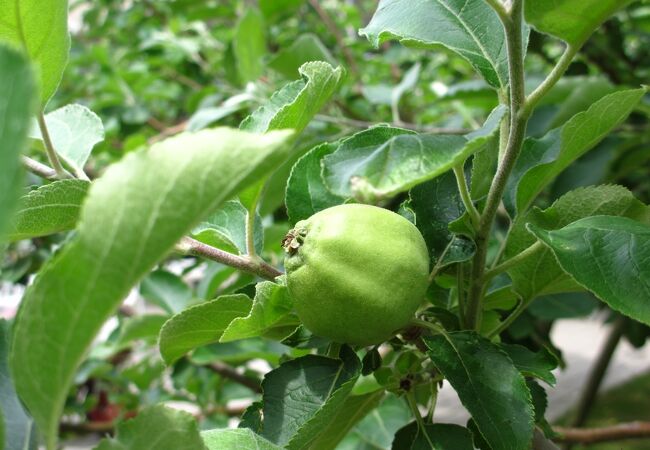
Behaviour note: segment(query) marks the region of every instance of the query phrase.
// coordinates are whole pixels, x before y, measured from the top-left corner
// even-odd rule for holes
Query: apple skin
[[[417,228],[405,218],[389,210],[373,206],[357,204],[345,204],[326,209],[297,224],[287,235],[283,243],[286,251],[285,266],[287,274],[287,286],[299,318],[312,333],[336,342],[357,345],[372,345],[386,341],[408,325],[422,301],[428,286],[429,256],[425,241]]]

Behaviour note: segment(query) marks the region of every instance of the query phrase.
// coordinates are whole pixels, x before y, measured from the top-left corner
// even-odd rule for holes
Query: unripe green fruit
[[[425,242],[417,228],[405,218],[386,209],[367,205],[349,204],[326,209],[297,224],[286,236],[283,244],[287,253],[285,264],[289,292],[293,298],[296,311],[303,324],[314,334],[342,343],[361,345],[377,344],[390,338],[410,321],[424,297],[428,285],[429,257]]]

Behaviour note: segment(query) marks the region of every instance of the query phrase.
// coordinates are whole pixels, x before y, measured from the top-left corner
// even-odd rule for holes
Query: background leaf
[[[4,438],[0,440],[0,448],[7,450],[36,450],[38,446],[38,442],[35,424],[33,420],[25,411],[16,393],[9,371],[8,362],[10,343],[10,334],[11,328],[10,323],[5,320],[0,320],[0,408],[2,415],[0,419],[3,423],[4,433]]]
[[[20,191],[22,179],[22,168],[20,162],[20,153],[25,147],[33,101],[34,81],[30,68],[26,60],[19,54],[10,49],[0,45],[0,99],[0,240],[4,235],[6,228],[9,223],[10,214],[14,212]],[[0,2],[0,24],[2,15],[3,2]],[[2,35],[0,30],[0,39]]]
[[[593,292],[612,308],[640,322],[650,325],[650,241],[650,226],[641,223],[625,217],[597,216],[579,220],[568,225],[561,229],[548,231],[536,226],[528,226],[530,230],[553,251],[562,268],[584,287]]]
[[[170,365],[186,353],[198,347],[219,341],[223,332],[235,318],[247,315],[252,308],[252,300],[244,294],[235,294],[222,296],[214,300],[195,305],[175,315],[166,322],[160,331],[159,344],[161,354],[166,364]]]
[[[73,229],[78,220],[82,204],[87,194],[90,183],[82,180],[72,179],[58,181],[39,187],[21,198],[19,202],[19,207],[12,222],[12,228],[8,238],[13,241],[48,235]]]
[[[269,281],[257,282],[256,291],[252,306],[248,315],[234,318],[231,323],[227,326],[219,340],[223,342],[262,336],[280,341],[292,334],[301,323],[293,311],[293,303],[286,287]]]
[[[348,434],[355,425],[374,410],[381,402],[385,395],[384,389],[360,395],[350,395],[347,399],[334,418],[316,440],[311,443],[309,448],[315,450],[334,450],[339,448],[339,444]]]
[[[73,104],[58,109],[46,115],[45,119],[50,137],[57,154],[64,159],[77,175],[82,174],[85,165],[95,145],[104,140],[104,129],[101,119],[93,112],[83,105]],[[39,128],[32,129],[31,137],[42,139]]]
[[[608,18],[618,10],[627,5],[632,0],[528,0],[524,5],[525,20],[539,31],[559,38],[573,45],[582,45],[593,32]]]
[[[225,204],[194,228],[191,233],[192,237],[204,243],[231,253],[238,254],[246,254],[246,225],[247,209],[238,201],[232,200],[225,203]],[[264,237],[262,223],[260,216],[256,213],[254,236],[255,249],[259,253],[263,250],[264,244]]]
[[[223,429],[203,431],[201,435],[208,450],[228,450],[232,449],[243,450],[281,450],[281,448],[275,445],[249,429],[245,428],[239,428],[237,429]]]
[[[424,238],[431,255],[437,259],[453,239],[454,235],[448,228],[449,224],[462,216],[465,211],[453,172],[447,172],[439,177],[415,187],[410,191],[407,205],[415,214],[415,224],[422,234]]]
[[[191,290],[185,282],[178,276],[170,272],[159,269],[150,273],[141,281],[140,288],[140,294],[148,301],[160,307],[167,312],[171,314],[175,314],[180,312],[188,306],[192,299],[193,295]]]
[[[95,450],[176,450],[183,448],[200,450],[206,448],[200,435],[197,424],[193,416],[188,413],[158,405],[145,408],[136,417],[118,424],[116,437],[102,440]]]
[[[266,105],[262,106],[243,121],[240,128],[247,131],[262,132],[287,128],[295,129],[298,135],[334,93],[342,78],[342,68],[335,68],[324,62],[318,61],[304,64],[299,70],[302,79],[288,84],[274,94]]]
[[[131,154],[110,168],[93,186],[85,203],[75,239],[42,269],[41,273],[24,297],[15,327],[11,364],[17,380],[16,388],[45,437],[49,449],[55,446],[59,416],[76,369],[102,324],[115,310],[134,284],[150,270],[197,221],[204,217],[241,189],[278,166],[286,157],[288,151],[285,143],[291,134],[285,132],[269,133],[262,136],[222,128],[190,134],[184,134],[157,144],[147,151]]]
[[[343,203],[345,199],[334,194],[327,188],[321,176],[321,162],[324,156],[331,154],[337,148],[336,144],[325,143],[315,147],[297,161],[293,167],[287,183],[286,194],[286,206],[290,221],[294,224],[301,220],[307,219],[313,214],[329,207],[338,205]]]
[[[299,69],[303,64],[313,61],[322,61],[334,66],[338,65],[328,49],[314,33],[304,33],[299,36],[287,47],[280,50],[268,63],[269,67],[282,74],[287,78],[292,79],[299,76]]]
[[[507,344],[503,343],[498,346],[504,350],[513,362],[515,366],[523,375],[538,378],[552,386],[556,384],[556,379],[552,372],[558,365],[557,358],[550,353],[546,348],[542,348],[539,352],[534,352],[523,346],[514,344]]]
[[[557,176],[578,158],[597,144],[628,116],[646,92],[645,88],[617,92],[604,97],[592,105],[589,109],[574,116],[561,128],[555,129],[540,139],[528,138],[516,163],[506,189],[504,202],[511,215],[525,211],[538,194]]]
[[[456,425],[435,423],[437,424],[426,424],[422,430],[415,421],[400,429],[395,436],[391,450],[474,450],[471,432],[466,428]]]
[[[352,351],[344,346],[341,353],[343,360],[314,355],[308,355],[285,363],[265,376],[263,383],[264,421],[262,435],[271,441],[290,450],[308,447],[319,435],[342,407],[360,373],[360,362]]]
[[[605,185],[577,189],[566,194],[545,210],[534,208],[517,219],[512,227],[505,252],[505,258],[511,258],[536,242],[536,238],[527,231],[526,224],[532,224],[547,230],[559,229],[579,219],[594,215],[624,216],[650,224],[650,209],[638,200],[626,189],[620,186]],[[528,299],[541,295],[580,290],[583,289],[573,281],[559,265],[551,250],[543,247],[508,271],[513,283],[513,287],[523,298]]]
[[[504,31],[497,15],[484,1],[478,0],[381,0],[377,9],[368,26],[360,30],[360,34],[365,35],[375,47],[390,39],[398,39],[402,44],[419,48],[434,49],[443,46],[457,53],[467,60],[493,87],[500,88],[508,85],[507,60]]]
[[[38,69],[41,102],[44,106],[57,89],[61,79],[67,61],[70,45],[70,39],[67,26],[68,0],[52,0],[45,3],[39,0],[0,0],[0,41],[5,41],[24,51],[36,65]]]
[[[438,176],[462,163],[475,152],[479,150],[496,131],[505,109],[500,107],[492,112],[482,128],[464,136],[452,135],[432,135],[418,134],[404,129],[379,126],[361,132],[341,142],[337,150],[323,159],[323,176],[331,191],[336,195],[361,199],[372,198],[383,199],[388,198]]]
[[[235,35],[233,39],[233,52],[236,59],[237,67],[240,79],[244,83],[257,80],[262,75],[264,68],[264,57],[267,51],[266,47],[265,24],[262,14],[255,8],[248,7],[239,21],[235,30]]]
[[[440,335],[425,339],[430,358],[456,391],[462,403],[470,413],[482,435],[494,450],[508,450],[528,448],[533,435],[533,411],[530,394],[523,378],[510,359],[496,346],[486,339],[473,332],[455,332],[445,336]]]

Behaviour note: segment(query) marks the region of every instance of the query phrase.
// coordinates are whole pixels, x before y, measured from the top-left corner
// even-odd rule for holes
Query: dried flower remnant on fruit
[[[302,244],[305,235],[304,231],[293,228],[286,234],[281,243],[282,246],[285,250],[285,252],[291,255],[295,253]]]

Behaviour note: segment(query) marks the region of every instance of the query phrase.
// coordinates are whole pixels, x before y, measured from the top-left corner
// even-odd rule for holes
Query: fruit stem
[[[241,256],[232,254],[200,242],[189,237],[185,237],[175,246],[175,250],[183,254],[207,258],[238,269],[258,276],[271,281],[284,273],[281,272],[258,257],[252,258],[248,256]]]

